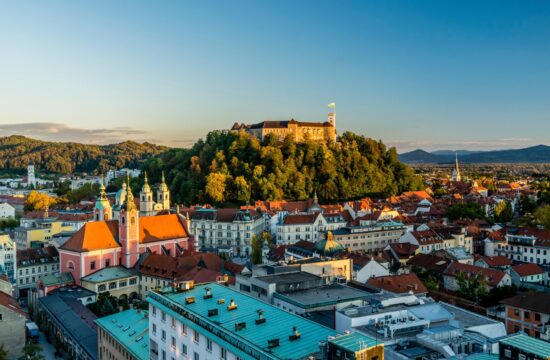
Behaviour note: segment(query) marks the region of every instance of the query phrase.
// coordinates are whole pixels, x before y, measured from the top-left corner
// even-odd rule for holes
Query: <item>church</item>
[[[328,114],[328,118],[326,122],[303,122],[292,119],[283,121],[265,121],[255,124],[241,124],[235,123],[230,131],[244,131],[257,138],[263,140],[269,134],[274,134],[282,142],[289,134],[295,142],[303,142],[307,140],[331,142],[336,142],[336,114],[332,112]]]
[[[106,196],[105,187],[102,180],[100,187],[100,192],[94,208],[94,221],[87,223],[59,248],[60,260],[60,272],[71,272],[78,285],[81,278],[104,268],[112,266],[123,266],[131,269],[137,262],[141,254],[147,252],[174,256],[178,256],[189,250],[191,244],[186,219],[179,214],[165,214],[153,216],[149,216],[160,210],[169,210],[169,191],[164,181],[164,175],[157,195],[158,203],[153,203],[150,188],[146,180],[140,195],[144,197],[147,207],[142,207],[141,201],[139,211],[134,200],[129,182],[124,184],[116,199],[115,212]]]

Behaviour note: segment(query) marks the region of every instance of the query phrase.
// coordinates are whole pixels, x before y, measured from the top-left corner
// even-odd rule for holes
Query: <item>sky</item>
[[[330,101],[336,103],[338,133],[348,130],[381,140],[402,152],[414,149],[503,149],[550,143],[550,1],[422,1],[325,1],[321,0],[233,1],[148,1],[128,0],[106,1],[8,1],[0,0],[0,136],[15,134],[56,141],[74,141],[105,144],[127,140],[146,141],[185,148],[214,129],[228,129],[236,122],[254,123],[266,120],[296,119],[306,121],[325,121]]]

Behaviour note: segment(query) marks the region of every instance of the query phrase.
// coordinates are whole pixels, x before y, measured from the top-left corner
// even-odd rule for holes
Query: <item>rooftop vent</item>
[[[191,304],[195,303],[195,297],[186,297],[185,299],[185,303],[187,304]]]
[[[279,346],[280,344],[279,339],[277,338],[269,340],[268,341],[268,348],[271,349]]]
[[[217,316],[218,314],[218,309],[209,309],[208,312],[208,317]]]
[[[235,331],[239,331],[245,329],[246,327],[246,323],[244,322],[239,322],[241,323],[236,323],[235,326]]]
[[[231,299],[230,302],[229,306],[227,306],[227,310],[230,311],[237,309],[237,306],[233,299]]]
[[[225,300],[223,299],[218,299],[217,303],[220,304],[224,304],[225,302]]]
[[[292,341],[298,340],[301,336],[301,335],[298,331],[296,326],[294,326],[293,329],[293,334],[289,336],[289,340]]]
[[[213,296],[211,292],[211,289],[208,287],[205,288],[206,291],[205,296],[204,294],[203,299],[211,299]]]
[[[258,319],[255,320],[256,325],[262,324],[266,322],[266,320],[263,316],[264,311],[260,309],[258,310],[257,311],[258,315]]]

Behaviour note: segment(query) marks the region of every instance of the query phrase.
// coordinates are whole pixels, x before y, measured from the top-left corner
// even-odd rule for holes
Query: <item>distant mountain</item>
[[[479,153],[483,151],[458,150],[437,150],[430,153],[434,155],[445,156],[450,156],[455,157],[455,154],[458,154],[458,156],[464,156],[476,153]]]
[[[146,143],[139,143],[131,141],[107,145],[95,145],[75,143],[50,142],[33,139],[17,135],[0,137],[0,171],[6,173],[23,173],[29,162],[33,162],[39,171],[64,174],[76,172],[85,172],[90,173],[105,172],[110,169],[128,167],[139,167],[149,158],[168,150],[167,147]]]
[[[433,154],[420,149],[419,149],[406,153],[398,155],[399,160],[406,163],[437,163],[444,162],[445,157]]]
[[[542,145],[535,146],[521,149],[499,150],[493,151],[471,152],[463,154],[459,154],[459,161],[463,163],[550,163],[550,146]],[[423,150],[416,150],[399,155],[399,160],[408,163],[449,163],[454,161],[454,153],[450,154],[447,150],[441,151],[436,151],[431,153]]]

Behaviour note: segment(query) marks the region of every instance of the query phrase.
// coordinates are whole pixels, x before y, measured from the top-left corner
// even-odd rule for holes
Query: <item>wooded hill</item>
[[[322,201],[331,201],[360,198],[372,194],[392,195],[409,190],[416,190],[422,188],[422,181],[409,166],[399,162],[396,150],[392,148],[388,149],[382,142],[348,132],[341,135],[336,143],[329,144],[312,142],[297,143],[288,138],[279,143],[275,137],[266,137],[263,142],[243,132],[237,133],[229,131],[211,131],[204,140],[200,140],[190,149],[171,149],[147,161],[144,168],[149,174],[150,182],[158,182],[163,168],[171,189],[173,201],[186,204],[207,203],[221,204],[230,203],[244,204],[248,201],[278,199],[300,200],[311,198],[316,191]]]
[[[30,160],[34,163],[38,171],[50,173],[66,174],[76,172],[103,173],[110,169],[127,167],[132,168],[141,167],[146,159],[167,150],[169,148],[148,143],[141,144],[130,141],[108,145],[93,145],[74,143],[48,142],[29,138],[23,136],[13,135],[15,136],[0,137],[0,171],[6,173],[24,173]]]

